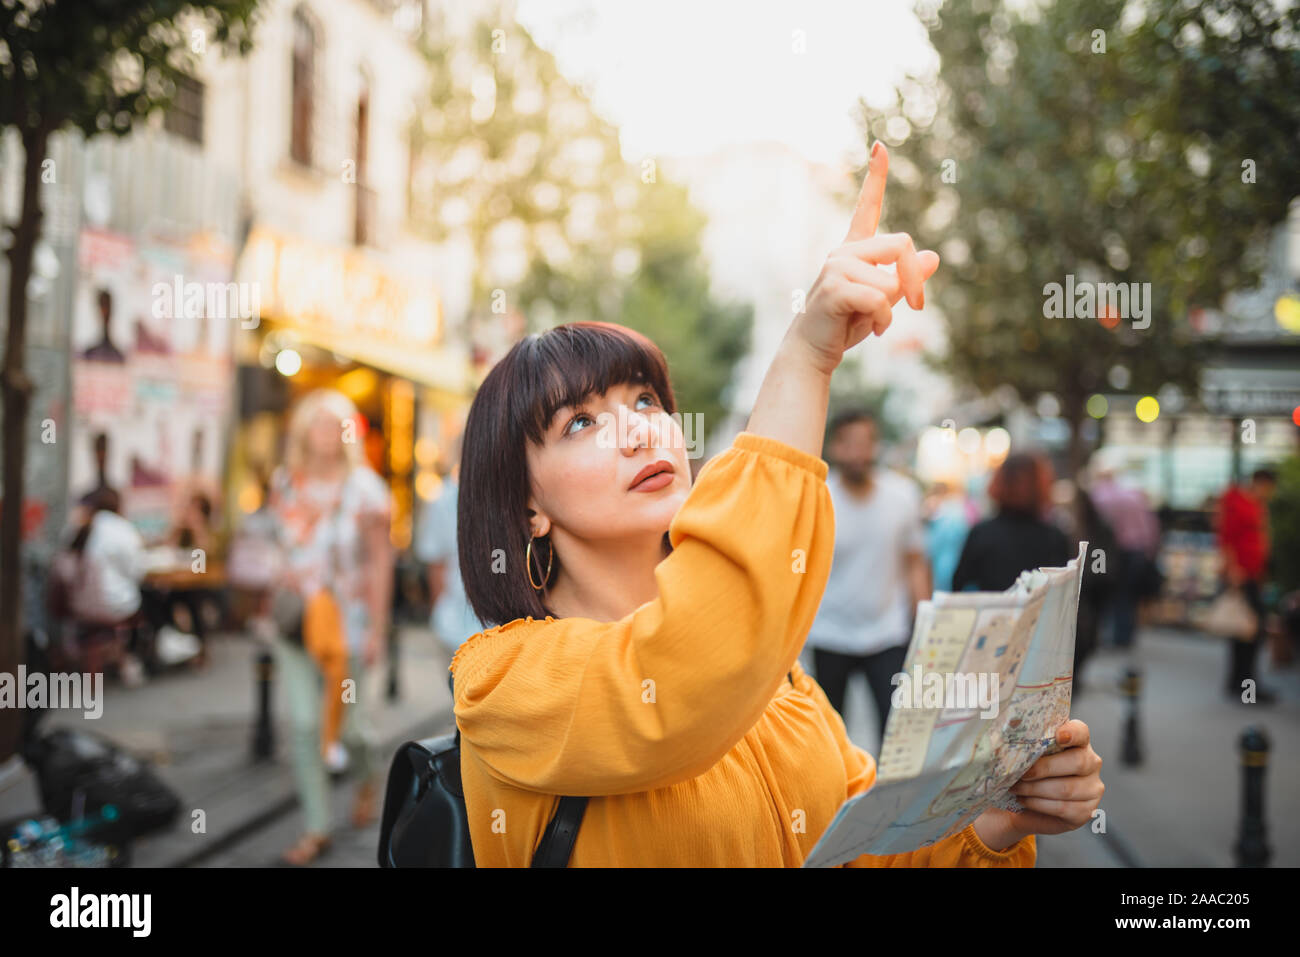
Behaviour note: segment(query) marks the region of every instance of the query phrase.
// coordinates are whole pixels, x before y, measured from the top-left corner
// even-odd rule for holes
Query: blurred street
[[[760,4],[739,19],[724,6],[665,0],[654,13],[588,0],[204,0],[193,3],[0,3],[0,764],[0,868],[147,867],[376,866],[378,821],[352,828],[353,801],[379,815],[395,748],[454,729],[449,650],[495,625],[519,628],[465,651],[464,834],[412,839],[436,866],[534,862],[552,790],[608,796],[593,827],[559,820],[556,866],[834,866],[870,851],[896,865],[1025,866],[1024,849],[997,857],[964,840],[903,860],[958,820],[980,814],[989,845],[1011,846],[1005,793],[1042,813],[1026,829],[1095,823],[1038,839],[1038,867],[1258,866],[1300,866],[1300,475],[1300,3],[1259,0],[941,0]],[[823,732],[836,711],[891,784],[844,815],[843,761]],[[799,649],[826,702],[772,697],[756,681]],[[1061,733],[1072,675],[1071,715],[1089,724],[1094,750],[1018,781]],[[885,724],[902,673],[919,714]],[[978,690],[979,708],[931,696],[937,686]],[[1258,705],[1226,692],[1257,680]]]
[[[43,727],[78,726],[108,737],[138,757],[154,760],[158,775],[182,797],[182,813],[175,828],[141,839],[134,847],[133,866],[270,866],[281,850],[291,845],[302,827],[287,750],[287,709],[282,687],[273,689],[276,747],[273,761],[252,762],[255,662],[260,646],[245,635],[221,634],[212,641],[211,664],[203,671],[178,670],[160,675],[137,689],[109,681],[103,718],[88,721],[78,713],[50,712]],[[425,628],[405,627],[401,636],[401,699],[391,703],[382,696],[387,675],[373,674],[381,695],[370,713],[379,758],[385,769],[399,743],[412,738],[425,737],[450,728],[450,701],[446,671],[450,658]],[[346,853],[327,860],[375,867],[378,828],[377,820],[362,840],[343,826],[338,847]],[[40,806],[35,780],[31,775],[0,793],[0,820],[31,812]],[[346,823],[355,784],[343,779],[332,788],[335,820]],[[206,833],[192,833],[190,823],[195,809],[206,811]]]

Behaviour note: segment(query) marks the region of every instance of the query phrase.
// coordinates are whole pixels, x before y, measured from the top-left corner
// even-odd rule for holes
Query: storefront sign
[[[315,336],[327,335],[343,342],[354,339],[368,339],[412,349],[435,348],[442,340],[442,311],[434,286],[388,269],[360,251],[279,234],[257,227],[250,234],[239,263],[239,280],[257,284],[262,314],[275,320],[279,327],[301,329]]]

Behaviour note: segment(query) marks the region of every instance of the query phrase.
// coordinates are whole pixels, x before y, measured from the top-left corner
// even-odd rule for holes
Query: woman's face
[[[603,396],[590,395],[584,403],[559,409],[547,428],[543,446],[529,442],[527,452],[531,486],[529,503],[534,536],[556,532],[582,540],[633,539],[664,535],[691,488],[691,474],[680,423],[664,410],[656,393],[646,384],[627,383],[611,387]],[[647,466],[664,474],[637,482]]]
[[[342,452],[343,426],[338,417],[324,408],[318,410],[310,422],[306,435],[306,442],[311,458],[318,462],[328,462],[340,456]]]

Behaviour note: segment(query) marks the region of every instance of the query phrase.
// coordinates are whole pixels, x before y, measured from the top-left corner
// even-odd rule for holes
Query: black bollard
[[[258,713],[255,725],[252,746],[254,761],[271,759],[274,751],[274,734],[271,707],[271,695],[274,666],[274,656],[268,651],[263,651],[258,654],[255,664],[255,675],[258,703]]]
[[[1127,712],[1124,725],[1121,760],[1125,766],[1135,767],[1143,764],[1143,750],[1139,728],[1138,705],[1141,689],[1141,675],[1136,669],[1130,668],[1125,671],[1124,677],[1121,682],[1121,692],[1127,700]]]
[[[1243,802],[1239,836],[1234,849],[1238,867],[1265,867],[1272,853],[1267,842],[1264,809],[1264,775],[1268,762],[1269,741],[1264,729],[1252,725],[1243,731],[1239,741],[1243,780]]]
[[[386,696],[388,701],[395,702],[400,699],[399,674],[399,635],[400,629],[396,623],[390,625],[388,632],[388,678]]]

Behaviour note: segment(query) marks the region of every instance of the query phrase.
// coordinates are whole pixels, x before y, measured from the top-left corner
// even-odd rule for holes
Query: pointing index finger
[[[888,151],[882,142],[876,141],[871,150],[868,168],[849,229],[844,241],[849,242],[870,237],[875,234],[881,213],[888,170]]]

